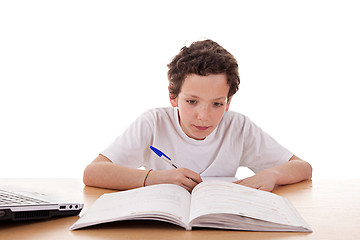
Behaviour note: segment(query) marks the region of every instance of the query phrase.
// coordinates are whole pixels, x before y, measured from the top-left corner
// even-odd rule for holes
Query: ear
[[[169,92],[169,96],[170,102],[172,107],[177,107],[178,105],[177,100],[178,102],[177,98],[178,100],[177,96],[176,98],[174,98],[174,94]]]
[[[170,102],[172,107],[177,107],[178,105],[177,98],[173,99],[170,98]]]
[[[226,105],[225,111],[228,111],[229,109],[230,103],[232,99],[232,96],[231,96],[228,101]]]

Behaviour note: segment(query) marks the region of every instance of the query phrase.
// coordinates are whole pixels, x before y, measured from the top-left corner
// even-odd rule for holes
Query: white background
[[[244,113],[283,145],[300,157],[310,162],[314,169],[314,178],[359,178],[360,116],[359,112],[360,50],[360,8],[356,1],[171,1],[65,1],[0,1],[0,145],[1,177],[70,177],[81,178],[84,167],[138,116],[149,108],[169,106],[167,87],[167,65],[183,45],[210,37],[231,52],[238,59],[241,83],[239,92],[234,96],[230,109]],[[237,177],[245,176],[240,172]]]

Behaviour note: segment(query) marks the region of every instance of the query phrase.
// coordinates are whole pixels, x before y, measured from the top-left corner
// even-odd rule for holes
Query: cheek
[[[186,107],[182,107],[180,110],[179,108],[180,118],[182,121],[182,122],[186,123],[190,121],[192,118],[192,114],[193,114],[191,110],[192,109],[190,109]]]
[[[186,105],[181,106],[181,110],[179,107],[180,116],[180,119],[182,123],[188,127],[198,121],[198,107],[185,104]]]
[[[217,123],[219,123],[221,120],[225,112],[226,111],[222,110],[220,111],[216,111],[213,116],[214,121]]]

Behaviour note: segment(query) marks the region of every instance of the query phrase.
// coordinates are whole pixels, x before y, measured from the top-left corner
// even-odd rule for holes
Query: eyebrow
[[[195,96],[197,95],[188,94],[184,93],[184,95],[187,95],[184,97],[190,97],[199,99],[201,97]],[[220,100],[225,100],[228,98],[226,97],[220,97],[212,99],[213,101]]]

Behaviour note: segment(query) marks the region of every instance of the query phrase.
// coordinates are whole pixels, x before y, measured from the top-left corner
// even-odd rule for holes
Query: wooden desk
[[[355,180],[319,180],[307,181],[292,185],[279,187],[273,191],[277,194],[286,197],[291,201],[305,220],[313,229],[313,233],[256,232],[216,230],[208,229],[204,230],[198,229],[191,231],[186,231],[182,228],[167,223],[152,221],[131,221],[111,223],[75,231],[69,231],[68,228],[77,220],[79,216],[54,219],[42,221],[9,223],[0,222],[0,239],[34,239],[38,240],[45,239],[129,239],[207,239],[282,239],[339,239],[343,240],[360,238],[360,179]],[[87,187],[79,179],[0,179],[0,185],[27,187],[51,195],[64,195],[85,204],[84,210],[88,209],[91,204],[102,194],[114,191]]]

